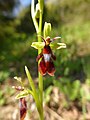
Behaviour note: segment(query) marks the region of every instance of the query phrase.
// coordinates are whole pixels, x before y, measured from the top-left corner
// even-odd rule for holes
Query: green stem
[[[31,13],[33,21],[36,31],[38,35],[42,35],[42,20],[43,10],[43,6],[44,0],[38,0],[38,2],[40,6],[40,10],[39,23],[38,23],[36,18],[35,17],[34,3],[34,0],[32,0],[31,9]],[[43,111],[43,79],[40,73],[39,72],[38,70],[39,85],[38,88],[39,86],[39,100],[38,100],[35,102],[39,101],[40,103],[40,113],[39,111],[40,120],[44,120]],[[38,38],[38,42],[41,42],[41,38],[39,36]],[[40,48],[38,51],[38,54],[40,54],[41,50]],[[40,60],[38,63],[39,65]]]
[[[42,111],[40,116],[40,120],[44,120],[43,111],[43,79],[42,75],[38,72],[39,76],[39,88],[40,96],[41,110]],[[40,13],[39,26],[39,33],[37,34],[42,35],[42,13]],[[38,42],[41,42],[41,38],[39,36],[38,38]],[[38,54],[40,54],[41,50],[40,48],[38,51]],[[38,64],[39,64],[39,63],[38,62]]]

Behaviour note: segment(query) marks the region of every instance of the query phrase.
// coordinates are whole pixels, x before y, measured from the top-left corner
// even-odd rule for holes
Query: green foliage
[[[49,76],[45,78],[44,76],[44,78],[43,85],[44,83],[44,90],[48,88],[49,86],[53,84],[53,79],[54,81],[55,77],[51,77]]]
[[[85,84],[82,84],[82,86],[80,90],[80,92],[82,103],[83,101],[85,105],[87,101],[90,101],[90,90],[89,92],[90,88],[90,82],[89,84],[90,80],[90,79],[86,79]]]
[[[9,100],[8,98],[14,94],[16,92],[13,90],[12,89],[9,85],[7,85],[2,89],[0,85],[0,106],[7,104]]]
[[[7,71],[1,71],[0,74],[0,83],[4,82],[9,76],[11,74]]]
[[[5,100],[6,101],[4,97],[3,96],[3,91],[0,90],[0,106],[5,104]]]
[[[86,109],[86,105],[89,101],[90,103],[90,79],[86,79],[86,82],[82,84],[80,81],[81,80],[69,81],[71,80],[66,78],[62,78],[59,80],[55,80],[57,79],[53,80],[54,87],[55,86],[57,86],[59,88],[60,92],[64,94],[65,96],[65,100],[63,100],[63,107],[69,107],[70,106],[70,102],[71,103],[74,101],[78,101],[79,102],[79,106],[83,107],[82,108],[82,112],[84,117],[85,117]]]
[[[50,93],[52,92],[52,88],[54,87],[50,86],[44,91],[44,102],[47,103],[50,101]]]
[[[46,2],[46,12],[45,21],[49,21],[47,20],[52,21],[50,22],[54,25],[52,26],[58,26],[58,24],[61,24],[61,26],[63,22],[63,24],[68,23],[76,23],[88,20],[90,19],[89,8],[90,1],[88,0],[79,0],[77,1],[73,0],[69,1],[65,0],[59,1],[61,0],[56,0],[53,2]],[[53,10],[52,8],[53,5]]]
[[[90,59],[89,61],[90,51],[90,38],[88,38],[88,37],[90,33],[90,29],[89,31],[90,26],[90,22],[88,21],[89,22],[85,22],[76,24],[72,23],[74,24],[67,24],[61,27],[57,27],[59,28],[53,30],[52,33],[53,36],[57,35],[55,34],[60,34],[62,35],[62,39],[59,41],[63,42],[67,44],[67,49],[58,51],[55,51],[56,57],[57,55],[57,61],[56,59],[55,64],[57,68],[57,70],[56,75],[58,76],[62,75],[66,76],[70,76],[75,77],[75,73],[76,74],[77,78],[75,79],[81,79],[79,78],[81,77],[77,76],[79,73],[83,74],[83,79],[85,75],[86,74],[83,68],[83,64],[84,66],[89,66],[89,63]],[[82,59],[84,59],[84,64],[82,61]],[[88,68],[87,70],[89,71],[90,69]],[[58,31],[59,33],[56,32]],[[87,59],[88,57],[88,61]],[[89,72],[88,73],[89,75]]]
[[[72,82],[68,79],[67,78],[63,78],[61,79],[58,81],[59,80],[54,80],[53,82],[55,86],[59,87],[60,91],[63,92],[68,100],[73,101],[78,98],[79,98],[80,93],[79,95],[80,85],[80,81],[78,80]]]
[[[90,79],[90,56],[86,56],[88,57],[82,58],[82,60],[83,68],[87,78]]]

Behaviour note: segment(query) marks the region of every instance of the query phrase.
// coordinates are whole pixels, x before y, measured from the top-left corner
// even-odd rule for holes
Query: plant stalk
[[[39,22],[37,22],[37,20],[35,16],[35,12],[34,5],[35,4],[34,0],[32,0],[31,9],[31,13],[33,21],[37,34],[38,35],[42,36],[42,22],[43,10],[43,6],[44,0],[38,0],[39,6],[40,7],[39,10],[40,14],[39,18]],[[43,78],[41,74],[40,74],[38,70],[38,74],[39,84],[38,86],[39,90],[39,96],[40,108],[39,117],[40,115],[40,120],[44,120],[43,109]],[[38,36],[38,42],[41,42],[42,41],[41,37]],[[41,52],[41,49],[38,49],[38,54],[42,53]],[[40,62],[39,60],[38,65]]]
[[[43,111],[43,78],[41,74],[40,74],[38,70],[39,80],[39,91],[40,95],[39,98],[40,96],[39,100],[40,98],[41,107],[41,111],[40,120],[44,120]],[[39,26],[39,31],[38,35],[42,35],[42,13],[40,12]],[[41,42],[41,38],[39,36],[38,38],[38,42]],[[38,51],[38,54],[40,54],[41,50],[40,48]],[[40,62],[39,60],[38,65]]]

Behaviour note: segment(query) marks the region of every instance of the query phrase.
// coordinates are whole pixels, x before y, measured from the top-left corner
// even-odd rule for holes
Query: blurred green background
[[[60,90],[61,91],[71,100],[80,99],[82,95],[87,93],[84,92],[84,94],[82,89],[79,91],[80,86],[82,86],[82,84],[90,86],[90,0],[45,0],[45,5],[44,9],[43,22],[49,22],[52,24],[52,28],[51,37],[52,38],[56,36],[60,36],[63,38],[59,41],[67,44],[67,48],[65,49],[58,50],[54,51],[55,54],[57,58],[58,59],[54,62],[56,69],[55,77],[44,77],[44,89],[49,89],[50,84],[51,85],[58,86]],[[15,76],[18,76],[25,77],[24,68],[25,64],[29,68],[33,78],[37,78],[37,64],[36,62],[37,50],[36,50],[30,46],[33,41],[37,41],[37,37],[35,31],[31,17],[30,6],[30,0],[0,0],[0,83],[1,85],[5,85],[9,79],[13,80],[11,79]],[[86,96],[86,100],[90,100],[90,95]],[[2,92],[0,96],[2,99]],[[1,104],[3,103],[2,101]]]
[[[90,36],[89,38],[90,32],[90,15],[89,11],[90,9],[89,4],[89,0],[80,0],[76,1],[72,0],[71,1],[61,0],[54,1],[47,0],[49,1],[45,1],[45,6],[44,10],[43,23],[46,21],[51,23],[52,25],[52,30],[51,37],[57,36],[61,36],[63,38],[59,41],[66,43],[67,45],[67,49],[57,50],[55,53],[57,57],[57,59],[55,63],[56,69],[56,77],[63,76],[63,77],[67,77],[73,79],[78,79],[85,80],[85,78],[89,77],[89,68],[86,68],[86,66],[89,67],[90,45]],[[0,82],[3,82],[8,77],[12,77],[15,75],[19,75],[23,76],[24,70],[24,66],[27,65],[27,66],[32,68],[32,74],[34,74],[33,76],[37,77],[37,67],[35,61],[35,59],[37,55],[37,51],[32,48],[30,46],[33,41],[37,41],[37,39],[31,17],[30,6],[30,1],[26,0],[26,2],[22,0],[11,0],[7,2],[7,0],[1,0],[0,5],[0,64]],[[32,67],[33,64],[35,68]],[[53,5],[53,10],[52,8]]]

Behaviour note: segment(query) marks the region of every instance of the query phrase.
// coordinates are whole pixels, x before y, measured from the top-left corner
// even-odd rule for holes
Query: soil
[[[80,107],[78,101],[71,102],[69,105],[69,107],[63,107],[62,101],[66,100],[64,95],[60,93],[59,89],[57,87],[53,87],[52,91],[50,95],[50,98],[48,102],[44,104],[44,112],[45,120],[90,120],[90,103],[88,102],[86,106],[86,111],[87,109],[86,113],[83,114],[81,106]],[[0,106],[0,120],[19,120],[19,113],[18,100],[15,100],[15,94],[13,94],[10,96],[8,95],[6,103],[4,105]],[[26,100],[30,102],[26,102],[28,103],[28,112],[26,116],[25,120],[38,120],[39,117],[37,111],[35,107],[35,104],[33,99],[30,95]],[[12,86],[10,85],[9,85],[10,87]],[[5,89],[5,84],[4,87]]]

